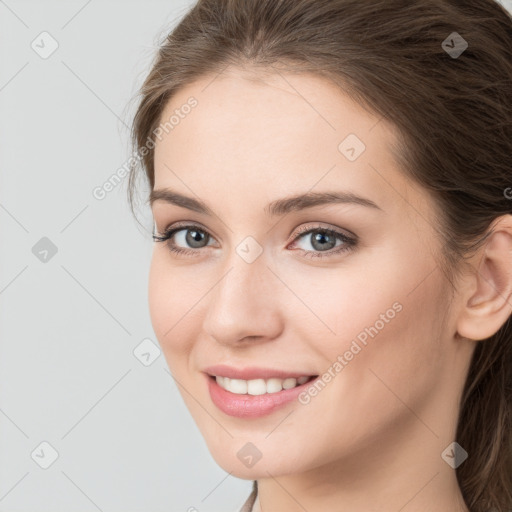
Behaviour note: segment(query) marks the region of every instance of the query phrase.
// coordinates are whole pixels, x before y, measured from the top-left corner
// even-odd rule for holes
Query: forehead
[[[191,112],[186,122],[180,122],[173,130],[177,144],[180,132],[186,132],[187,137],[196,135],[205,143],[205,137],[209,136],[215,139],[215,145],[220,148],[248,150],[247,145],[264,144],[279,147],[277,143],[292,142],[307,137],[312,141],[308,148],[328,149],[334,147],[350,132],[374,144],[384,137],[383,143],[390,142],[393,138],[391,125],[371,135],[374,127],[382,121],[367,111],[360,105],[348,98],[341,89],[326,79],[312,74],[292,74],[281,72],[259,75],[255,72],[230,68],[217,75],[208,75],[186,86],[173,96],[162,113],[160,122],[164,122],[192,96],[196,99],[198,104]],[[222,134],[232,134],[232,138],[221,138]]]
[[[322,77],[309,74],[274,73],[261,75],[230,69],[221,74],[205,76],[180,90],[167,104],[160,119],[161,123],[180,113],[178,123],[155,144],[155,189],[168,186],[182,191],[226,195],[227,187],[238,192],[240,203],[256,198],[268,200],[275,197],[330,187],[367,192],[378,203],[389,203],[412,194],[413,185],[399,172],[391,150],[396,134],[393,126],[385,120],[375,116],[347,96],[340,88]],[[197,103],[193,109],[182,109],[192,96]]]

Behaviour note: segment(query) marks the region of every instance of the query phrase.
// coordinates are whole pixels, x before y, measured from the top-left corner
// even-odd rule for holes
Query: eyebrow
[[[347,191],[336,191],[334,192],[310,192],[276,200],[270,203],[264,208],[264,212],[271,217],[284,215],[288,213],[318,206],[329,204],[354,204],[383,211],[376,203],[371,200]],[[149,199],[150,207],[156,201],[161,201],[178,206],[203,214],[211,216],[215,215],[211,209],[202,201],[179,193],[168,188],[152,190]]]

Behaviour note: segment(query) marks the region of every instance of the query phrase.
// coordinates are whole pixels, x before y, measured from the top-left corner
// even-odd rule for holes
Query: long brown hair
[[[204,75],[217,73],[230,64],[268,72],[278,65],[280,70],[313,73],[338,83],[345,93],[379,117],[384,117],[398,128],[399,140],[397,155],[403,172],[424,187],[433,196],[439,212],[439,232],[443,242],[442,267],[450,277],[459,273],[469,252],[483,244],[493,219],[512,212],[512,17],[499,3],[490,0],[198,0],[163,42],[143,87],[133,124],[132,143],[139,158],[133,163],[128,182],[128,196],[133,212],[137,172],[142,168],[151,190],[154,186],[153,143],[163,108],[176,91]],[[467,506],[473,512],[505,512],[512,509],[512,325],[511,316],[494,336],[477,344],[461,399],[456,440],[470,455],[457,469],[457,478]]]

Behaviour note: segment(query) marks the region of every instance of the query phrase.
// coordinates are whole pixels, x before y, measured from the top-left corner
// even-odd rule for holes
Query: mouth
[[[205,374],[207,386],[212,401],[219,410],[230,416],[245,419],[253,419],[269,415],[275,411],[295,402],[308,386],[313,385],[319,375],[304,375],[295,377],[256,379],[246,380],[208,374]]]
[[[295,388],[306,385],[310,382],[318,377],[318,375],[307,375],[296,377],[290,377],[284,378],[273,377],[265,379],[261,378],[248,380],[240,379],[236,379],[218,375],[214,375],[208,374],[210,380],[214,381],[224,390],[237,395],[261,395],[278,393],[282,391]]]

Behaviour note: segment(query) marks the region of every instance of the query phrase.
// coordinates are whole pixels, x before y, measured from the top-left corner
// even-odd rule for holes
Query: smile
[[[231,379],[227,377],[217,376],[215,378],[218,385],[225,390],[235,394],[244,395],[259,395],[277,393],[283,390],[291,389],[303,384],[314,378],[314,376],[302,376],[298,378],[290,378],[282,379],[278,378],[246,380],[240,379]]]
[[[266,416],[292,402],[298,400],[299,395],[319,377],[315,376],[309,376],[281,379],[277,378],[244,380],[240,379],[230,379],[226,377],[209,375],[205,374],[209,394],[214,405],[225,414],[234,417],[248,419]]]

